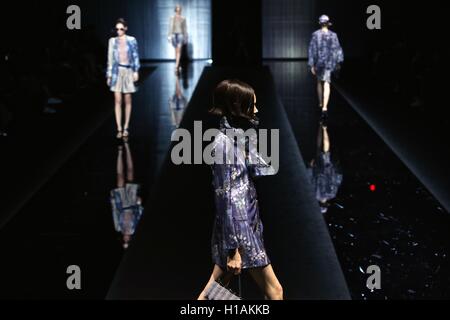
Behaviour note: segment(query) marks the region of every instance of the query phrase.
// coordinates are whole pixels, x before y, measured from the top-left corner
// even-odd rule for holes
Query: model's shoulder
[[[322,31],[320,29],[315,31],[311,34],[314,36],[316,36]]]
[[[212,148],[217,152],[225,151],[230,143],[227,137],[224,133],[219,131],[215,136],[212,144]]]
[[[136,38],[132,36],[130,36],[128,35],[127,37],[129,41],[136,41]]]
[[[214,141],[217,143],[227,143],[229,142],[229,138],[226,133],[224,128],[222,132],[222,130],[218,130],[218,131],[215,137]]]
[[[109,42],[112,42],[116,40],[116,37],[110,37]]]

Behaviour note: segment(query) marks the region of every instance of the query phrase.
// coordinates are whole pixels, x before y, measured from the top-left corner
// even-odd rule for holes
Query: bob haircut
[[[246,83],[239,80],[224,80],[215,89],[213,97],[213,106],[210,112],[215,115],[228,117],[232,119],[242,118],[249,120],[255,120],[256,116],[254,110],[255,103],[254,102],[255,91],[251,86]]]

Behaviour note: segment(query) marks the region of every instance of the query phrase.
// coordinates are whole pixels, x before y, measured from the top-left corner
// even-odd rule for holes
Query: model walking
[[[215,265],[208,283],[198,298],[200,300],[207,300],[206,293],[210,285],[227,273],[240,274],[242,270],[248,270],[268,299],[275,300],[283,300],[283,290],[275,274],[264,246],[263,235],[263,226],[259,213],[257,196],[253,180],[256,177],[276,174],[275,170],[262,159],[255,151],[235,147],[235,140],[225,135],[231,132],[243,139],[239,144],[245,145],[245,137],[238,134],[244,130],[256,128],[257,122],[256,96],[254,90],[248,85],[237,80],[223,82],[215,89],[213,113],[221,117],[220,132],[215,138],[213,151],[215,155],[223,156],[223,164],[216,164],[212,165],[213,185],[215,192],[216,214],[212,240],[212,257]],[[231,165],[227,160],[229,155],[233,156],[237,161]],[[252,139],[252,145],[257,139],[255,135]]]
[[[344,62],[344,55],[337,34],[328,29],[332,24],[328,16],[323,15],[319,18],[319,22],[321,29],[313,33],[309,48],[309,65],[311,68],[311,72],[317,77],[317,89],[319,100],[319,105],[322,110],[323,117],[327,117],[328,113],[328,105],[330,97],[330,90],[331,76],[333,72],[340,68],[340,63]]]
[[[108,54],[107,84],[114,93],[115,99],[115,114],[117,129],[117,139],[126,138],[129,136],[129,129],[132,107],[132,94],[137,91],[135,84],[139,78],[139,72],[140,64],[137,40],[133,37],[126,34],[128,27],[125,19],[117,19],[116,26],[117,37],[113,37],[109,39]],[[122,125],[122,105],[123,97],[125,102],[125,120]]]
[[[182,11],[182,7],[178,4],[175,8],[175,15],[170,18],[168,40],[173,46],[175,50],[176,64],[175,71],[178,72],[180,71],[180,63],[182,48],[183,44],[187,43],[187,27],[186,18],[181,15]]]

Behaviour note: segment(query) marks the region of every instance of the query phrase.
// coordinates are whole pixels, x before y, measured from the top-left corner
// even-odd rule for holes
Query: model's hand
[[[108,77],[107,80],[107,86],[110,87],[111,83],[111,77]]]
[[[137,82],[139,80],[139,76],[138,72],[136,72],[133,74],[133,78],[134,82]]]
[[[315,75],[316,75],[316,72],[315,67],[312,67],[311,70],[312,74]]]
[[[237,275],[241,274],[242,267],[242,263],[241,256],[238,250],[235,251],[234,255],[228,257],[227,260],[227,270],[235,275]]]
[[[168,36],[168,42],[170,43],[172,41],[172,37],[170,36]]]

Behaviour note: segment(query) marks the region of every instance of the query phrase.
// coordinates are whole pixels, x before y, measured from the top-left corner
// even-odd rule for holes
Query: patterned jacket
[[[116,84],[119,71],[119,54],[117,37],[113,37],[109,39],[108,52],[107,75],[108,78],[111,78],[111,86],[114,86]],[[128,48],[129,63],[133,72],[138,72],[140,68],[140,64],[138,46],[137,40],[131,36],[126,36]]]
[[[337,65],[344,61],[344,55],[337,34],[331,31],[326,32],[319,30],[312,34],[312,38],[309,47],[309,61],[308,63],[310,67],[314,67],[318,69],[323,69],[332,71],[336,70]]]

